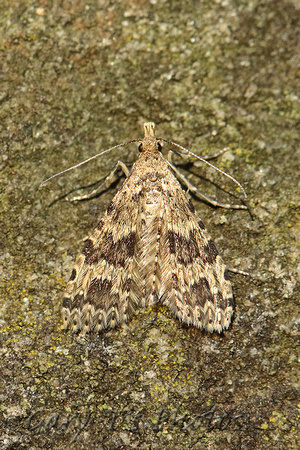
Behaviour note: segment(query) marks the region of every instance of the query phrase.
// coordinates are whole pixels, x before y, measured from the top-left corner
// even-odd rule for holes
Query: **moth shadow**
[[[214,187],[228,196],[233,198],[244,203],[240,196],[223,187],[213,179],[209,178],[204,174],[202,174],[196,171],[195,166],[193,162],[182,163],[176,164],[176,168],[181,172],[181,169],[189,175],[191,175],[202,181],[203,185],[212,186]],[[205,203],[216,209],[219,207],[211,204],[203,198],[204,199],[200,199]],[[197,198],[197,194],[191,191],[190,192],[193,197]],[[202,192],[198,188],[198,182],[197,185],[197,191]],[[180,183],[183,184],[185,183]]]
[[[70,190],[69,191],[53,200],[48,206],[49,208],[53,206],[62,200],[69,200],[69,196],[71,196],[76,192],[80,191],[84,192],[89,190],[93,190],[98,185],[105,182],[106,177],[103,178],[95,182],[82,186],[76,187]],[[81,199],[80,201],[84,202],[89,200],[93,198],[97,198],[109,191],[116,188],[120,182],[120,180],[125,176],[120,173],[119,177],[110,184],[110,186],[103,186],[103,189],[99,192],[93,196],[86,198]]]

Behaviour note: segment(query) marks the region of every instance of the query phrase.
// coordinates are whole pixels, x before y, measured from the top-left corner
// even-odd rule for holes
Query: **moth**
[[[70,276],[62,304],[63,326],[83,335],[92,331],[99,332],[107,328],[112,328],[129,319],[139,308],[159,302],[166,307],[182,322],[212,332],[220,333],[229,327],[234,309],[233,293],[228,273],[214,243],[190,200],[175,176],[171,165],[161,154],[161,142],[165,139],[156,139],[154,131],[156,126],[151,122],[144,125],[144,138],[139,141],[139,157],[133,166],[123,185],[114,197],[96,228],[86,240]]]

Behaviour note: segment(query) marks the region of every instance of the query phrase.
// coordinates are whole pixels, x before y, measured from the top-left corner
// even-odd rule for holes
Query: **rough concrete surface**
[[[132,449],[298,449],[300,408],[299,383],[299,286],[296,279],[299,262],[299,190],[300,49],[299,40],[300,1],[250,0],[224,0],[50,1],[2,0],[0,4],[0,137],[1,252],[0,311],[1,340],[0,385],[0,449]],[[122,141],[143,137],[143,121],[155,121],[158,136],[172,140],[203,156],[229,145],[230,149],[216,161],[216,165],[238,179],[247,191],[249,211],[214,208],[193,197],[194,204],[228,266],[248,271],[250,276],[232,275],[237,310],[231,328],[219,336],[183,325],[162,307],[143,309],[127,324],[82,341],[61,328],[60,303],[75,257],[82,245],[81,240],[91,232],[122,181],[90,201],[71,203],[65,197],[104,178],[117,160],[131,164],[137,156],[136,144],[119,149],[40,187],[42,180]],[[182,171],[203,193],[224,202],[241,202],[235,185],[201,163],[190,164],[177,158]]]

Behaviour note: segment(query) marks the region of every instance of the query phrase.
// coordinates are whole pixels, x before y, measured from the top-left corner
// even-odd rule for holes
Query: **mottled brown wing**
[[[98,331],[110,327],[114,327],[118,324],[127,320],[138,306],[140,295],[139,288],[135,281],[136,265],[134,261],[134,253],[136,238],[136,226],[139,212],[137,202],[132,197],[138,193],[138,188],[132,189],[133,180],[129,177],[112,201],[105,214],[94,231],[85,242],[85,246],[78,257],[67,286],[62,308],[63,322],[65,327],[70,326],[74,332],[82,330],[82,334],[93,330]],[[126,205],[131,204],[130,210]]]
[[[164,204],[164,212],[161,224],[160,242],[157,265],[157,280],[158,298],[160,302],[168,307],[181,321],[194,326],[205,329],[211,332],[215,331],[219,332],[229,327],[234,305],[232,290],[226,269],[213,241],[205,229],[203,222],[196,215],[192,204],[181,189],[177,189],[175,196],[167,198]]]

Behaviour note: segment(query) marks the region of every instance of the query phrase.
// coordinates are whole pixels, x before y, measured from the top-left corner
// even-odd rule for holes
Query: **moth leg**
[[[85,195],[80,196],[76,196],[72,198],[67,198],[67,200],[72,202],[77,201],[89,199],[94,197],[104,188],[108,188],[120,177],[116,175],[120,168],[124,173],[127,178],[129,174],[129,171],[127,167],[122,161],[118,161],[115,166],[111,171],[106,177],[104,181],[92,191],[89,193]]]
[[[203,159],[208,160],[206,161],[217,158],[227,151],[231,149],[228,147],[226,147],[212,154],[203,156]]]
[[[227,270],[233,273],[242,275],[246,276],[250,276],[252,275],[248,272],[233,268],[227,267],[226,268]]]
[[[221,207],[225,209],[239,209],[248,210],[247,206],[243,205],[229,204],[220,203],[215,200],[210,198],[203,194],[178,170],[169,160],[169,159],[171,155],[169,154],[174,152],[169,152],[167,161],[169,165],[176,174],[181,181],[185,184],[188,189],[188,191],[190,191],[208,203],[216,207]]]

